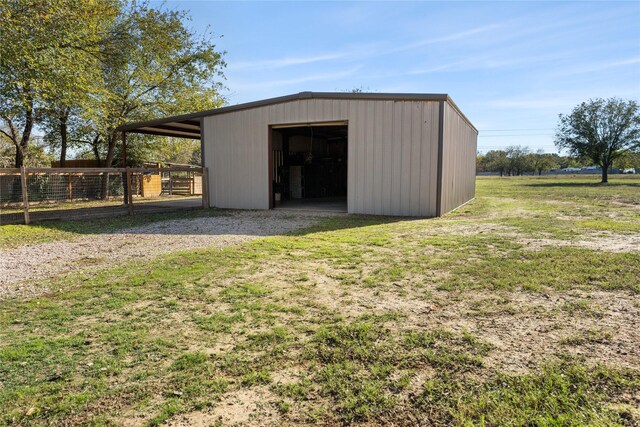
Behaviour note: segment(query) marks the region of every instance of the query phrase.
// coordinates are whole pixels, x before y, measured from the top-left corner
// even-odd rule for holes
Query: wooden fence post
[[[28,192],[27,177],[24,165],[20,169],[21,179],[21,183],[22,195],[24,210],[24,221],[26,225],[30,223],[29,213]]]
[[[68,192],[69,200],[72,201],[73,201],[73,194],[72,183],[72,179],[73,175],[71,174],[69,174],[68,188]]]
[[[202,181],[201,185],[202,197],[202,201],[203,209],[207,209],[210,208],[209,195],[209,182],[208,167],[203,167],[202,170]]]
[[[133,204],[132,199],[133,201],[132,192],[132,179],[131,172],[129,167],[126,167],[126,176],[127,194],[128,214],[131,215],[133,214]]]

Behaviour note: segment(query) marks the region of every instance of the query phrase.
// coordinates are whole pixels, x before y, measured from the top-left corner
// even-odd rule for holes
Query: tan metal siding
[[[442,213],[446,213],[465,203],[475,197],[475,185],[477,138],[477,133],[449,103],[445,103],[443,151],[442,190]]]
[[[348,210],[352,213],[427,216],[436,216],[437,147],[438,141],[438,101],[353,100],[349,99],[305,99],[204,117],[205,156],[210,173],[210,198],[212,206],[227,208],[267,209],[269,205],[268,125],[347,120],[349,125],[348,170]]]

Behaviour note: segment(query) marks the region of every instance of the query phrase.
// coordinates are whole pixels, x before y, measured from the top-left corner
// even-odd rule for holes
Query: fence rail
[[[15,223],[29,223],[35,220],[105,216],[152,212],[160,212],[179,209],[208,208],[208,177],[207,168],[172,167],[167,168],[0,168],[0,224]]]

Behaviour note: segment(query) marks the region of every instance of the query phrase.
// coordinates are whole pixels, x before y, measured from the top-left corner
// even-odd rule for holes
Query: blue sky
[[[372,92],[403,92],[448,93],[480,131],[479,146],[480,151],[512,145],[524,145],[554,153],[553,134],[559,113],[566,113],[579,103],[593,97],[620,97],[640,100],[640,2],[358,2],[236,2],[168,1],[164,7],[190,10],[193,20],[189,25],[197,31],[203,31],[208,27],[221,38],[216,39],[217,48],[226,51],[226,96],[230,105],[303,91],[347,91],[357,87]]]

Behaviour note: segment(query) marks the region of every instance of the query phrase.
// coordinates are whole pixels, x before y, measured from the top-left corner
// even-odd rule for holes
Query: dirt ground
[[[44,279],[78,271],[96,270],[120,264],[124,261],[138,258],[148,260],[159,255],[183,250],[220,247],[239,244],[259,237],[284,234],[313,225],[321,217],[335,213],[303,212],[267,211],[236,211],[229,215],[156,222],[107,234],[88,234],[70,241],[64,240],[20,246],[12,249],[0,250],[0,300],[18,297],[33,297],[47,292]]]

